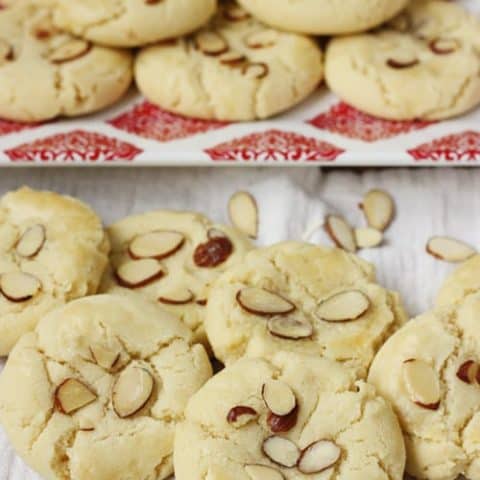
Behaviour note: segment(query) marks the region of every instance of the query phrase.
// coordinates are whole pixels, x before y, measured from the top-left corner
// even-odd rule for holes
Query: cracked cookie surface
[[[25,187],[3,196],[0,200],[0,355],[6,355],[21,336],[35,327],[38,321],[45,313],[73,299],[92,294],[96,292],[108,260],[109,244],[100,219],[89,207],[75,199],[50,192],[32,190]]]
[[[335,39],[330,42],[326,56],[326,79],[330,88],[344,100],[362,111],[384,118],[400,120],[426,119],[433,120],[448,118],[462,114],[480,103],[480,21],[461,7],[450,2],[439,0],[414,2],[401,14],[383,28],[370,33]]]
[[[360,376],[364,376],[378,348],[406,319],[399,297],[375,283],[374,267],[359,258],[340,249],[326,248],[303,243],[287,242],[256,250],[248,254],[243,262],[222,275],[212,287],[207,308],[206,331],[216,357],[228,364],[245,355],[268,358],[277,351],[284,350],[323,356],[346,364],[354,368]],[[341,314],[333,318],[332,312]],[[350,310],[353,306],[356,310],[353,314]]]
[[[373,362],[368,379],[386,399],[391,401],[402,425],[407,449],[407,472],[418,480],[454,480],[462,474],[470,480],[480,480],[480,437],[478,433],[480,425],[480,378],[479,371],[480,351],[480,337],[478,331],[478,318],[480,314],[480,294],[476,293],[467,296],[458,306],[444,308],[424,314],[409,322],[386,342]]]
[[[243,9],[232,3],[224,2],[215,18],[204,28],[192,36],[145,48],[138,55],[135,66],[135,77],[140,90],[149,100],[170,111],[193,117],[231,121],[243,121],[266,118],[286,110],[303,100],[318,86],[323,76],[323,56],[320,48],[312,39],[298,35],[271,29],[248,15]]]
[[[127,298],[111,295],[100,295],[74,301],[44,317],[34,332],[26,334],[14,348],[0,377],[0,419],[18,453],[47,480],[104,480],[133,478],[155,480],[167,479],[172,473],[173,438],[176,423],[182,419],[187,401],[211,375],[211,367],[203,347],[191,344],[191,331],[170,314],[140,298]]]
[[[243,480],[281,479],[288,480],[318,479],[325,480],[402,480],[405,461],[405,450],[398,422],[389,404],[375,393],[374,388],[362,381],[355,381],[354,373],[335,362],[323,358],[280,352],[269,360],[255,359],[242,359],[218,374],[204,385],[191,399],[186,409],[185,420],[178,426],[175,443],[174,461],[177,480],[224,480],[228,479]],[[273,392],[288,392],[293,399],[291,407],[295,409],[295,418],[281,433],[272,423],[271,403],[280,398],[285,399],[285,395],[269,397],[265,389],[273,385]],[[240,406],[249,408],[250,416],[235,418]],[[333,453],[328,459],[321,453]]]
[[[96,111],[114,103],[126,92],[132,81],[132,54],[127,51],[93,45],[87,41],[80,40],[55,27],[53,23],[53,10],[48,6],[34,5],[31,1],[22,0],[15,2],[7,2],[0,11],[0,116],[9,120],[32,122],[48,120],[60,116],[78,116]]]

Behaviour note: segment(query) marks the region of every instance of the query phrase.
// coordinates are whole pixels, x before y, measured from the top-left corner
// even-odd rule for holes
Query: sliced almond
[[[390,68],[397,69],[404,69],[411,68],[418,65],[420,63],[419,59],[411,57],[411,58],[406,59],[408,58],[403,59],[399,58],[391,58],[387,60],[387,64]]]
[[[356,320],[363,316],[370,307],[370,299],[362,292],[358,290],[347,290],[336,294],[335,294],[322,301],[318,307],[316,312],[318,317],[323,320],[329,322],[344,322]]]
[[[327,215],[325,222],[325,230],[330,237],[337,246],[349,252],[355,253],[357,249],[354,232],[352,228],[343,217],[332,215]]]
[[[375,189],[368,192],[364,197],[361,205],[359,206],[362,208],[369,226],[382,232],[386,230],[394,218],[395,214],[395,206],[394,201],[391,195],[385,191],[377,189]]]
[[[92,356],[94,360],[99,366],[108,370],[112,369],[119,361],[121,353],[120,352],[120,348],[105,346],[100,344],[90,345],[90,351]]]
[[[370,227],[364,228],[358,228],[354,230],[355,238],[356,243],[359,248],[374,248],[378,246],[382,243],[383,239],[383,233],[380,231]]]
[[[58,410],[65,414],[70,415],[82,408],[92,403],[97,399],[97,395],[86,385],[82,382],[73,378],[67,379],[56,388],[54,396],[55,400],[55,404]]]
[[[51,52],[48,58],[52,63],[56,64],[60,64],[76,60],[88,54],[93,45],[86,41],[79,39],[73,39],[68,42],[57,48]]]
[[[14,54],[13,47],[8,43],[4,40],[0,40],[0,65],[4,63],[5,61],[9,61],[13,60]]]
[[[393,19],[386,24],[391,28],[400,32],[408,32],[412,27],[412,20],[409,14],[407,13],[403,13],[399,15],[398,15]]]
[[[243,233],[254,239],[258,237],[258,212],[257,203],[254,197],[249,192],[241,191],[234,194],[230,199],[228,205],[229,217],[234,227],[235,227]]]
[[[137,260],[129,261],[121,265],[116,271],[116,276],[117,280],[121,286],[134,289],[143,287],[163,277],[166,273],[162,265],[155,259],[143,259]]]
[[[203,268],[215,268],[227,261],[234,251],[234,246],[231,240],[225,235],[210,237],[208,241],[197,246],[193,255],[193,260],[196,266]],[[219,231],[216,229],[212,229],[208,232]]]
[[[464,382],[468,384],[472,384],[476,382],[479,371],[479,366],[476,362],[472,360],[468,360],[461,365],[458,369],[456,374],[459,379]]]
[[[280,315],[285,315],[293,312],[296,308],[292,302],[277,294],[261,288],[252,287],[248,287],[241,290],[237,293],[236,300],[243,309],[250,313],[263,316]]]
[[[241,7],[235,3],[227,3],[223,9],[223,13],[226,18],[231,21],[242,21],[250,18],[250,14]]]
[[[440,405],[440,384],[438,376],[434,369],[425,361],[416,359],[411,359],[404,362],[403,367],[403,377],[406,388],[412,401],[420,407],[432,410],[437,410]]]
[[[229,50],[228,44],[222,36],[216,32],[210,31],[202,31],[195,36],[194,41],[196,48],[206,55],[211,56],[217,56],[226,52]]]
[[[245,43],[247,47],[254,49],[268,48],[273,46],[277,43],[278,39],[278,31],[267,29],[256,32],[249,35],[245,38]]]
[[[185,236],[181,233],[173,231],[160,231],[160,230],[141,235],[134,238],[129,247],[129,254],[134,259],[153,258],[159,260],[161,260],[171,256],[181,249],[185,242]]]
[[[155,382],[151,373],[146,369],[139,366],[132,365],[123,370],[118,377],[113,387],[112,394],[112,404],[115,412],[121,418],[127,418],[139,412],[147,403],[153,394]]]
[[[267,418],[267,423],[270,429],[274,433],[284,433],[289,431],[294,428],[297,423],[298,417],[298,404],[289,414],[280,416],[273,413],[274,412],[269,412]]]
[[[245,465],[245,470],[251,479],[252,480],[285,480],[284,475],[278,470],[269,466],[260,465],[254,464],[249,465]]]
[[[300,457],[300,450],[293,442],[283,437],[274,435],[267,438],[263,443],[262,449],[264,454],[274,463],[287,468],[291,468],[296,465]]]
[[[436,258],[449,262],[455,263],[464,261],[475,255],[477,252],[473,247],[459,240],[453,238],[442,236],[437,236],[429,239],[427,243],[426,250],[427,252]]]
[[[269,319],[267,325],[268,331],[274,336],[285,339],[296,340],[311,338],[313,334],[313,326],[306,321],[301,321],[290,316],[276,316]]]
[[[188,289],[184,288],[180,288],[176,290],[163,295],[158,298],[158,302],[168,305],[185,305],[191,303],[194,299],[194,294]]]
[[[27,301],[34,297],[40,290],[42,285],[39,279],[32,275],[18,271],[14,272],[3,273],[0,277],[0,291],[9,301],[18,303]]]
[[[301,473],[308,474],[320,473],[334,466],[339,460],[341,456],[341,448],[332,441],[326,440],[321,440],[313,443],[303,450],[298,463],[298,468]]]
[[[273,379],[264,383],[262,387],[262,397],[268,409],[276,415],[281,416],[288,415],[294,410],[297,405],[296,397],[289,385],[282,381]]]
[[[252,407],[240,405],[232,408],[228,413],[227,418],[228,423],[232,424],[236,427],[240,427],[244,426],[252,421],[258,417],[258,413]]]
[[[455,39],[438,38],[431,41],[429,46],[432,51],[436,54],[441,55],[445,55],[453,53],[460,48],[460,42]]]
[[[229,66],[235,68],[242,66],[245,62],[247,60],[246,56],[240,53],[231,51],[232,52],[227,52],[221,55],[220,54],[219,60],[221,64]]]
[[[249,78],[254,79],[262,79],[266,77],[269,73],[269,69],[268,65],[264,63],[259,62],[257,63],[248,63],[243,66],[242,71],[243,75]]]
[[[43,246],[45,242],[46,238],[46,233],[44,225],[37,224],[27,229],[23,234],[19,240],[16,246],[16,251],[19,256],[26,258],[31,258],[35,256],[39,253]]]

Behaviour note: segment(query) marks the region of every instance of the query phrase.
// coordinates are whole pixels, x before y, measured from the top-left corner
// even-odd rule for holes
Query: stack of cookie
[[[343,99],[364,112],[391,119],[441,119],[461,114],[480,103],[480,22],[457,5],[441,0],[382,0],[337,2],[324,0],[239,0],[239,4],[229,0],[141,0],[97,2],[86,0],[4,0],[0,14],[0,117],[19,121],[44,121],[60,116],[76,116],[97,111],[114,103],[126,93],[134,76],[140,91],[152,102],[167,110],[187,116],[228,121],[244,121],[268,118],[293,107],[311,94],[325,77],[329,87]]]

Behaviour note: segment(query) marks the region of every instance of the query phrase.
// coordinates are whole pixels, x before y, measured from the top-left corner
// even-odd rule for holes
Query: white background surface
[[[387,189],[395,198],[397,205],[397,218],[386,234],[386,245],[378,249],[361,252],[361,256],[376,263],[379,281],[390,289],[400,290],[409,314],[416,315],[430,307],[440,283],[453,266],[434,259],[425,253],[425,243],[432,234],[450,234],[478,246],[480,238],[480,169],[402,170],[371,170],[269,169],[260,169],[136,169],[8,170],[0,173],[0,194],[25,184],[32,187],[49,189],[76,196],[90,203],[108,224],[126,215],[157,208],[195,209],[207,214],[217,221],[227,221],[226,206],[229,196],[238,189],[247,189],[255,195],[259,204],[261,233],[258,244],[267,244],[287,239],[300,239],[308,226],[322,221],[325,213],[337,211],[345,216],[355,225],[363,225],[362,212],[356,207],[363,193],[374,187]],[[0,429],[0,480],[27,480],[37,479],[13,453],[3,432]],[[316,241],[327,241],[322,234],[314,237]]]

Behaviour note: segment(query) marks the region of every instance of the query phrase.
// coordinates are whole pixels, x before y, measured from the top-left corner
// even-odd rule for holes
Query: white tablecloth
[[[360,252],[361,256],[376,263],[379,281],[389,288],[400,291],[409,314],[416,315],[430,307],[441,282],[453,266],[436,260],[425,253],[425,243],[432,234],[449,234],[477,245],[480,234],[480,170],[447,169],[431,170],[367,170],[360,171],[307,169],[159,169],[79,170],[0,170],[0,194],[24,184],[34,187],[50,189],[76,196],[90,203],[108,223],[129,214],[158,208],[195,209],[206,213],[218,222],[227,221],[226,206],[229,196],[238,189],[247,189],[256,196],[260,211],[260,245],[288,239],[300,239],[308,226],[322,221],[325,213],[336,211],[346,216],[355,225],[363,225],[363,217],[357,206],[364,192],[373,187],[385,188],[395,197],[398,210],[396,221],[386,234],[386,244],[378,249]],[[0,429],[0,480],[30,480],[36,478],[13,453],[3,432]],[[318,241],[325,240],[323,234],[313,238]]]

